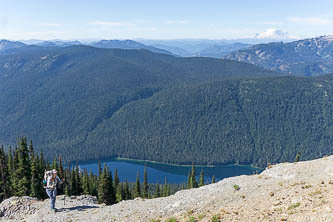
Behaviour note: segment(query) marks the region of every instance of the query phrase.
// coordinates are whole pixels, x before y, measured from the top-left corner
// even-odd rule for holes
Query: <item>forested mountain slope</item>
[[[74,46],[62,48],[49,48],[33,46],[17,48],[9,55],[0,55],[0,143],[15,143],[16,136],[25,136],[33,140],[37,149],[43,149],[47,157],[52,158],[57,154],[63,154],[63,158],[69,160],[75,160],[108,157],[120,154],[123,147],[118,146],[119,140],[107,132],[116,129],[118,125],[113,126],[114,116],[120,112],[125,105],[131,106],[136,101],[144,100],[163,90],[176,87],[185,88],[189,85],[235,77],[273,76],[277,74],[249,64],[232,61],[207,58],[179,58],[163,54],[158,54],[143,50],[102,49],[85,46]],[[164,134],[160,134],[156,137],[164,138]],[[164,146],[160,146],[161,152]],[[173,99],[177,99],[177,94]],[[117,149],[116,154],[113,149]]]
[[[220,164],[239,163],[263,166],[270,162],[276,162],[293,161],[297,152],[301,152],[302,159],[310,159],[333,153],[333,98],[333,74],[314,78],[296,77],[285,77],[233,80],[227,80],[175,88],[161,91],[144,100],[140,100],[124,106],[109,119],[92,131],[88,137],[88,148],[99,142],[99,152],[89,154],[101,157],[100,153],[125,157],[152,160],[173,163]]]
[[[287,43],[280,42],[276,42],[265,44],[261,44],[255,45],[249,48],[233,52],[228,55],[224,56],[224,58],[251,63],[271,70],[290,73],[298,75],[313,76],[325,74],[333,72],[333,36],[321,36],[315,38],[305,39]]]

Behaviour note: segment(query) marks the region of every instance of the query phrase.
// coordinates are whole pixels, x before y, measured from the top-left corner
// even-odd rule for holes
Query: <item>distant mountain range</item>
[[[225,55],[236,50],[244,49],[249,47],[253,45],[238,43],[231,43],[233,44],[219,45],[214,45],[204,49],[192,55],[193,56],[210,57],[217,58],[221,58]]]
[[[57,40],[59,41],[44,41],[40,43],[38,43],[35,45],[46,47],[64,47],[76,45],[80,45],[82,44],[78,41],[61,41]]]
[[[183,56],[187,57],[198,56],[220,58],[227,53],[239,49],[248,47],[249,45],[240,43],[226,44],[220,41],[215,41],[213,42],[221,44],[223,45],[218,45],[206,42],[193,42],[192,48],[197,49],[202,49],[195,52],[190,52],[180,47],[178,47],[160,44],[152,45],[146,45],[136,41],[130,40],[103,40],[87,44],[83,44],[78,41],[64,41],[60,40],[48,41],[41,41],[35,40],[33,45],[45,47],[66,47],[76,45],[87,45],[99,48],[109,48],[132,49],[146,49],[153,52],[166,54],[178,56]],[[4,52],[8,49],[12,49],[22,47],[28,45],[20,42],[14,42],[3,40],[0,46],[0,52]],[[186,44],[183,46],[186,47]]]
[[[167,54],[169,54],[171,55],[172,53],[166,50],[160,49],[152,46],[148,46],[138,42],[131,40],[103,40],[96,42],[95,42],[88,45],[93,46],[99,48],[107,48],[111,49],[111,48],[130,49],[146,49],[152,52]]]
[[[83,44],[99,48],[139,49],[145,49],[154,52],[176,56],[189,57],[207,57],[228,59],[250,63],[273,71],[282,72],[289,74],[311,76],[321,75],[327,73],[333,72],[333,36],[322,36],[315,38],[307,39],[284,43],[285,42],[276,42],[253,45],[222,40],[140,40],[136,41],[130,40],[104,40]],[[39,40],[33,40],[36,46],[51,47],[66,47],[76,45],[83,45],[78,41],[64,41],[60,40],[37,42]],[[0,43],[0,54],[10,54],[15,53],[16,49],[28,46],[20,42],[14,42],[3,40]],[[278,30],[270,30],[274,33]],[[267,35],[272,33],[264,33]]]
[[[25,46],[25,44],[20,42],[16,42],[5,40],[0,40],[0,53],[3,52],[4,52],[9,49],[19,48]]]
[[[205,57],[220,58],[225,55],[233,51],[246,48],[252,45],[235,42],[226,42],[223,40],[138,40],[145,44],[154,46],[155,47],[167,50],[171,52],[176,55],[187,57],[195,57],[200,56]]]
[[[36,41],[31,41],[36,43],[30,45],[34,45],[44,47],[65,47],[77,45],[86,45],[95,47],[100,48],[107,48],[112,49],[110,48],[129,49],[145,49],[150,51],[153,52],[172,55],[176,55],[166,50],[158,48],[152,46],[148,46],[138,42],[131,40],[103,40],[87,44],[82,44],[81,42],[77,41],[63,41],[59,40],[49,41],[42,41],[34,40]],[[6,40],[1,40],[0,43],[0,53],[5,51],[9,49],[14,49],[26,46],[28,45],[20,42],[14,42]]]
[[[181,56],[184,57],[189,57],[193,54],[192,53],[182,48],[173,46],[166,45],[160,44],[153,44],[155,45],[151,45],[154,47],[166,50],[174,54],[175,55]]]
[[[271,70],[293,74],[299,75],[312,76],[333,72],[333,36],[322,36],[317,38],[305,39],[287,43],[277,42],[266,44],[259,44],[248,48],[233,52],[223,57],[223,58],[246,62],[260,66]]]
[[[159,46],[178,48],[182,49],[189,53],[187,56],[194,54],[200,51],[210,47],[214,45],[225,45],[230,43],[227,43],[223,40],[215,40],[195,39],[189,39],[169,40],[158,40],[140,39],[135,40],[146,45]]]

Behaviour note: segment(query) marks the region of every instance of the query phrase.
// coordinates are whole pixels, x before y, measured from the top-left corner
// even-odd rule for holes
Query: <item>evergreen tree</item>
[[[90,187],[88,174],[87,170],[84,170],[82,180],[82,184],[83,194],[87,195],[90,194]]]
[[[51,165],[51,169],[55,169],[55,170],[59,171],[57,158],[55,157]]]
[[[11,190],[11,194],[14,195],[18,195],[17,191],[18,189],[18,178],[19,178],[17,174],[19,174],[18,173],[17,169],[19,164],[18,163],[18,152],[19,152],[17,147],[15,147],[15,149],[13,151],[13,159],[12,164],[11,177],[10,175],[11,181],[11,186],[12,184]]]
[[[40,153],[39,164],[39,170],[41,173],[41,175],[44,175],[44,171],[46,170],[46,165],[43,153],[43,151],[42,149]]]
[[[90,195],[95,196],[97,196],[97,189],[96,176],[91,172],[93,171],[90,171],[89,176],[89,183],[90,191]]]
[[[204,180],[204,172],[205,171],[201,170],[199,180],[199,187],[204,186],[205,185]]]
[[[8,163],[7,167],[8,165],[8,170],[9,174],[13,175],[12,174],[14,170],[13,161],[12,149],[13,148],[9,147],[8,154]]]
[[[64,191],[65,187],[65,183],[64,180],[65,182],[64,172],[62,164],[61,154],[60,156],[59,154],[58,163],[56,167],[59,169],[57,169],[58,173],[58,177],[62,180],[62,184],[58,186],[57,191],[57,192],[59,195],[64,194],[65,190]]]
[[[40,176],[38,170],[38,161],[37,156],[33,155],[30,156],[32,156],[31,163],[31,191],[30,196],[35,197],[36,197],[39,199],[43,198],[42,197],[41,182]]]
[[[112,204],[111,203],[110,197],[111,197],[109,181],[109,173],[106,165],[105,163],[102,174],[100,175],[99,176],[98,194],[98,199],[99,203],[104,203],[108,205]]]
[[[165,181],[163,189],[163,196],[166,197],[170,195],[170,188],[167,183],[167,179],[165,176]]]
[[[192,170],[190,170],[188,174],[187,183],[187,189],[191,189],[192,188],[191,185],[192,184],[191,181],[191,174]]]
[[[143,189],[143,198],[148,198],[149,190],[149,188],[147,180],[147,168],[145,164],[144,172],[144,176]]]
[[[108,188],[107,183],[107,179],[104,170],[106,171],[106,169],[104,169],[103,172],[100,172],[99,176],[98,191],[98,202],[101,203],[105,203],[106,199],[106,197],[105,196],[107,191],[106,191]],[[100,166],[100,162],[99,160],[99,164]]]
[[[18,167],[16,171],[16,181],[18,181],[17,186],[17,195],[22,196],[29,196],[30,192],[30,187],[31,187],[30,183],[31,179],[31,172],[30,167],[29,152],[26,141],[26,138],[21,138],[19,146],[18,155]]]
[[[101,162],[99,159],[98,164],[98,176],[100,177],[102,173]]]
[[[114,183],[114,188],[117,192],[118,188],[118,187],[120,183],[119,179],[118,174],[117,168],[115,168]]]
[[[296,155],[295,160],[295,162],[299,162],[301,154],[299,151]]]
[[[212,184],[216,182],[215,179],[215,175],[213,175],[212,180]]]
[[[156,198],[161,197],[160,184],[157,183],[155,186],[154,198]]]
[[[67,168],[64,172],[63,184],[64,190],[64,194],[68,196],[71,196],[71,168],[69,162]]]
[[[14,172],[15,172],[13,160],[12,149],[10,145],[9,149],[7,157],[8,155],[8,165],[7,163],[9,177],[8,178],[9,181],[8,182],[10,185],[9,190],[9,194],[10,196],[14,195],[14,185],[12,183],[15,179],[13,178],[15,174]]]
[[[116,198],[116,202],[118,203],[125,199],[125,192],[123,182],[121,185],[120,183],[117,187]]]
[[[32,140],[30,140],[29,150],[30,154],[30,159],[32,160],[34,156],[34,150],[32,142]]]
[[[125,181],[125,186],[124,191],[125,195],[123,196],[125,196],[124,200],[132,199],[131,193],[129,187],[129,185],[127,179]]]
[[[133,196],[134,198],[142,196],[141,195],[141,187],[139,177],[139,172],[137,172],[137,176],[135,185],[133,195],[135,196]]]
[[[198,186],[197,182],[196,181],[195,174],[196,176],[195,167],[193,163],[192,165],[192,169],[190,171],[188,176],[188,180],[187,185],[188,183],[188,189],[195,188],[199,187]]]
[[[59,172],[58,176],[62,179],[64,178],[64,172],[63,168],[62,163],[61,155],[59,155],[59,165],[58,169],[59,167]]]
[[[191,176],[190,180],[191,186],[191,188],[197,188],[198,186],[198,184],[197,184],[195,176],[196,176],[196,172],[194,164],[192,164]]]
[[[69,196],[73,195],[75,195],[73,196],[78,195],[78,191],[76,177],[74,168],[73,170],[72,168],[71,173],[69,180],[70,180],[69,183]]]
[[[116,200],[116,190],[114,188],[113,183],[112,172],[110,171],[108,172],[108,176],[109,192],[110,193],[109,200],[110,201],[109,205],[115,204]]]
[[[46,170],[46,163],[44,157],[43,150],[41,150],[40,153],[38,160],[38,169],[39,177],[41,180],[42,182],[44,179],[44,174]],[[42,191],[41,193],[41,198],[43,199],[47,197],[47,195],[45,191]],[[41,190],[43,190],[42,184],[40,184],[41,188]]]
[[[10,184],[8,166],[8,162],[6,154],[5,154],[3,146],[1,146],[0,151],[0,202],[5,199],[9,198],[10,194]]]
[[[80,172],[79,167],[77,162],[76,164],[74,172],[75,171],[74,173],[76,185],[75,186],[76,190],[75,191],[76,195],[80,195],[82,193],[81,180],[80,176]]]

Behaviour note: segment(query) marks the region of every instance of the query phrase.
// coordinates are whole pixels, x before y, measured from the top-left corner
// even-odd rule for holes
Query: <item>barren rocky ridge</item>
[[[110,206],[97,204],[95,198],[90,196],[68,197],[64,200],[64,196],[58,196],[56,205],[58,212],[54,213],[49,210],[49,200],[40,201],[29,197],[13,197],[4,201],[0,205],[0,221],[144,221],[166,221],[171,218],[175,218],[179,221],[210,221],[214,218],[224,221],[333,221],[333,155],[316,160],[294,163],[284,163],[271,166],[258,175],[242,176],[227,178],[214,184],[208,185],[195,189],[181,191],[169,197],[153,199],[140,199],[126,201]]]

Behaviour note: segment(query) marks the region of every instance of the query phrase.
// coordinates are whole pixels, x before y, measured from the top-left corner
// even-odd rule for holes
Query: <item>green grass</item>
[[[308,189],[312,187],[312,185],[306,185],[305,184],[304,189]]]
[[[189,222],[197,222],[197,219],[195,217],[191,216],[188,221]]]
[[[174,217],[170,217],[172,218],[169,218],[165,221],[168,222],[177,222],[177,219]]]
[[[214,215],[211,220],[211,222],[220,222],[220,216],[218,215]]]
[[[240,190],[240,189],[239,185],[235,184],[234,186],[233,184],[233,188],[236,190],[234,191]]]
[[[205,216],[205,214],[200,214],[198,217],[199,220],[202,220]]]
[[[288,207],[287,210],[291,210],[296,208],[300,206],[302,204],[299,202],[296,203]]]

